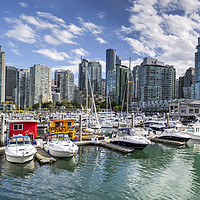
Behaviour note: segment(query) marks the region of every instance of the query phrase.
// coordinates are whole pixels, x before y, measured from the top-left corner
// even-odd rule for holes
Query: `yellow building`
[[[70,139],[73,141],[77,141],[78,139],[77,135],[76,134],[76,120],[72,119],[66,119],[64,120],[49,120],[47,124],[47,135],[62,133],[64,133],[68,134]]]

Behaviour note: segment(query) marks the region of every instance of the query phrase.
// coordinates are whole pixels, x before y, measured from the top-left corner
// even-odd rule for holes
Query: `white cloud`
[[[107,42],[103,39],[99,37],[95,39],[101,44],[106,44]]]
[[[23,14],[20,16],[20,19],[25,21],[27,23],[34,25],[38,28],[45,29],[52,29],[58,26],[55,25],[57,24],[52,24],[44,21],[36,17],[31,16],[27,16]]]
[[[187,68],[194,66],[194,57],[195,47],[199,36],[200,24],[199,25],[200,17],[199,13],[200,9],[200,2],[197,0],[192,1],[180,0],[134,0],[129,11],[131,15],[129,19],[130,25],[125,27],[126,26],[121,26],[120,38],[128,43],[134,53],[144,57],[145,56],[155,57],[168,64],[174,65],[177,69],[177,75],[183,72]],[[182,68],[181,72],[178,71]],[[181,13],[179,15],[176,13]]]
[[[134,53],[138,54],[139,55],[144,55],[155,56],[155,52],[149,48],[150,47],[144,45],[143,43],[138,40],[131,38],[127,38],[129,37],[125,38],[124,37],[124,41],[127,41],[132,48]]]
[[[49,35],[45,35],[44,37],[44,41],[48,43],[53,45],[57,45],[61,44],[61,42]]]
[[[105,17],[105,13],[103,12],[101,12],[97,14],[97,17],[101,19]]]
[[[132,71],[133,67],[137,66],[135,65],[139,65],[144,61],[142,59],[138,58],[135,60],[131,60],[131,66],[130,66]],[[130,60],[122,60],[122,65],[129,67],[130,63]]]
[[[39,12],[38,10],[37,14],[38,16],[43,17],[49,19],[50,19],[55,22],[63,23],[64,25],[65,21],[64,20],[55,16],[50,13],[44,12]]]
[[[62,43],[72,44],[76,44],[76,43],[72,41],[72,37],[73,38],[77,37],[68,31],[66,30],[53,29],[55,30],[52,30],[52,31],[54,35],[58,40],[62,41]]]
[[[14,25],[12,30],[9,30],[6,34],[7,37],[13,38],[22,42],[32,44],[36,42],[36,36],[35,31],[28,26],[28,25],[22,23],[18,23]]]
[[[17,55],[21,56],[20,52],[18,51],[20,50],[15,49],[11,49],[11,51]]]
[[[63,61],[67,59],[70,59],[70,57],[67,53],[63,52],[57,52],[56,49],[40,49],[38,50],[34,50],[33,52],[44,55],[45,56],[53,60],[58,61]]]
[[[85,50],[82,48],[78,48],[80,49],[74,49],[70,51],[75,54],[75,55],[79,57],[84,56],[86,56],[90,54]],[[79,61],[80,61],[80,60],[79,59]]]
[[[85,31],[83,29],[73,24],[70,24],[68,27],[69,31],[74,34],[77,35],[83,35],[83,31]]]
[[[25,8],[29,5],[28,4],[23,2],[19,2],[19,5],[24,8]]]
[[[93,35],[97,35],[102,33],[103,31],[103,27],[101,26],[99,26],[91,22],[86,22],[80,17],[78,17],[79,22],[83,25],[85,29],[90,31]]]
[[[52,68],[51,69],[52,72],[55,72],[55,70],[71,70],[74,74],[78,73],[78,65],[71,65],[69,66],[56,66]]]

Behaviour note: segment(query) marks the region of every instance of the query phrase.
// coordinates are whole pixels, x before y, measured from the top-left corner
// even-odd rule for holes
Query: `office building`
[[[3,102],[5,102],[5,69],[6,65],[5,67],[6,61],[6,55],[4,51],[1,47],[1,44],[0,47],[0,100],[1,104]]]
[[[131,71],[127,66],[116,64],[116,101],[117,105],[123,105],[127,104],[127,97],[128,99],[128,104],[132,103],[133,97],[133,75]]]
[[[86,59],[82,59],[80,64],[79,65],[79,74],[78,83],[79,91],[87,90],[85,89],[88,88],[88,61]]]
[[[60,98],[61,102],[65,100],[66,98],[68,101],[69,102],[73,101],[74,93],[74,75],[72,71],[70,70],[64,70],[66,71],[62,71],[60,75]]]
[[[192,84],[191,89],[191,99],[200,99],[200,36],[198,39],[198,45],[196,47],[197,51],[195,53],[195,69],[194,80],[194,84]]]
[[[5,79],[5,101],[12,101],[14,103],[18,103],[16,102],[15,102],[14,95],[15,89],[17,86],[17,68],[9,66],[6,66]]]
[[[107,96],[109,96],[112,102],[116,100],[115,96],[116,92],[116,51],[115,49],[107,49],[106,52],[106,90]],[[117,58],[117,62],[121,63],[120,62],[120,60],[118,56]]]
[[[89,76],[92,88],[94,94],[101,94],[101,88],[102,72],[102,66],[99,62],[93,61],[88,63],[88,68]],[[89,93],[91,92],[89,88]],[[89,83],[89,87],[90,89],[90,85]]]
[[[139,91],[134,91],[135,97],[134,95],[135,99],[139,93],[139,95],[138,100],[144,102],[150,101],[165,100],[170,100],[175,98],[175,84],[176,72],[174,67],[169,65],[165,65],[165,63],[157,60],[157,59],[147,57],[143,59],[143,61],[140,66],[136,66],[133,71],[134,83],[138,83],[138,78],[139,80],[139,84],[134,85],[134,90],[138,90]]]
[[[32,67],[30,67],[30,94],[29,107],[32,107],[34,104],[39,103],[52,101],[51,92],[51,71],[49,67],[47,66],[39,64],[37,64]]]

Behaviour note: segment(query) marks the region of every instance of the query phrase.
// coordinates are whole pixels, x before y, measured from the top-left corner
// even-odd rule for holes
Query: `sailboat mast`
[[[87,114],[86,115],[86,129],[88,129],[88,72],[89,74],[88,70],[88,66],[87,64],[86,71],[86,110]]]
[[[130,76],[129,78],[130,74],[131,60],[131,59],[130,57],[129,63],[129,67],[127,77],[127,83],[128,81],[127,90],[127,118],[128,118],[129,104],[129,82]]]

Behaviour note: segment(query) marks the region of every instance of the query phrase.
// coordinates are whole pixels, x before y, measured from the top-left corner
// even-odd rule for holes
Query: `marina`
[[[112,198],[120,199],[124,198],[133,199],[152,199],[152,197],[159,199],[172,199],[176,198],[184,199],[185,195],[188,198],[194,198],[199,193],[192,187],[198,187],[198,176],[200,173],[199,157],[200,153],[200,141],[191,140],[191,137],[186,134],[188,126],[184,129],[179,130],[175,126],[174,128],[166,126],[161,132],[158,122],[153,126],[159,130],[157,131],[142,126],[143,123],[136,127],[133,113],[129,121],[129,126],[115,128],[115,124],[113,127],[101,128],[101,132],[93,132],[91,128],[87,139],[81,136],[85,129],[82,125],[82,115],[78,115],[77,120],[68,119],[58,119],[47,121],[47,125],[41,130],[42,126],[38,126],[40,131],[29,131],[29,125],[23,120],[16,119],[11,121],[12,125],[11,134],[7,131],[6,135],[11,138],[16,137],[13,133],[17,133],[13,128],[20,129],[21,125],[26,124],[26,133],[30,134],[37,152],[34,159],[28,162],[22,164],[10,162],[6,158],[4,151],[5,147],[1,147],[0,162],[1,183],[0,188],[0,199],[44,199],[54,199],[54,196],[59,199],[114,199]],[[15,188],[16,197],[15,198],[8,188]],[[75,151],[71,151],[70,156],[68,150],[74,146],[77,147]],[[21,130],[16,130],[20,132],[18,137],[28,137],[27,135],[22,136]],[[57,151],[55,153],[50,152],[50,147]],[[178,180],[189,181],[188,185]],[[33,123],[29,119],[30,126],[31,128]],[[168,190],[164,189],[167,183]],[[166,124],[170,121],[166,118]],[[184,190],[187,188],[188,193]],[[199,171],[196,175],[195,171]],[[79,188],[78,192],[75,188]],[[39,189],[41,194],[37,192]],[[47,150],[48,141],[49,145]]]
[[[0,155],[0,171],[1,175],[0,184],[0,199],[54,199],[55,197],[58,199],[109,199],[158,199],[197,199],[200,194],[199,189],[200,184],[199,180],[200,172],[200,144],[189,144],[189,146],[172,146],[155,143],[142,151],[135,151],[130,154],[122,154],[97,145],[81,146],[76,157],[63,159],[59,159],[55,162],[49,165],[41,165],[35,161],[22,165],[18,165],[10,163],[5,160],[4,156]]]

